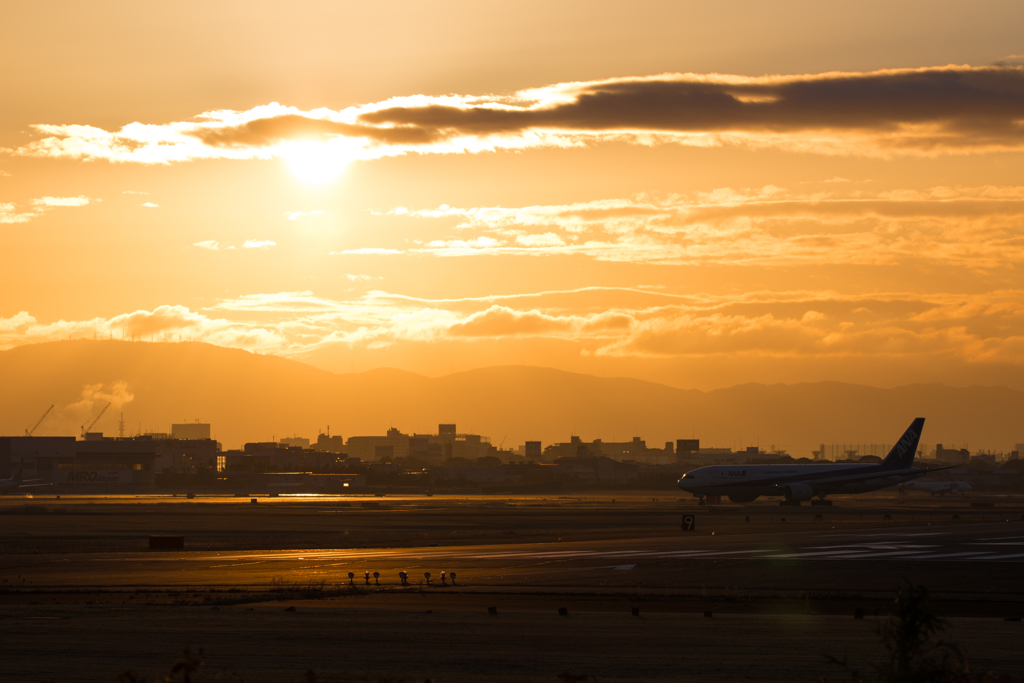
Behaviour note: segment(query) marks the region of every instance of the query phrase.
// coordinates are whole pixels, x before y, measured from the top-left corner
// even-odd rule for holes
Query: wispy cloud
[[[827,262],[856,265],[891,265],[909,259],[974,268],[1011,267],[1024,261],[1024,244],[1018,229],[1024,218],[1024,187],[937,187],[926,190],[892,190],[870,194],[841,183],[828,192],[800,193],[773,186],[751,189],[724,188],[694,195],[600,200],[572,204],[517,207],[442,207],[389,213],[409,218],[444,221],[450,231],[478,234],[454,239],[435,239],[407,251],[411,253],[450,257],[493,255],[581,255],[598,260],[678,264],[710,264],[786,266]]]
[[[141,205],[142,206],[148,208],[159,208],[159,205],[155,203],[151,202],[146,202]]]
[[[361,248],[330,252],[330,255],[384,255],[399,254],[404,253],[400,250],[387,248],[363,247],[365,248]]]
[[[33,127],[44,137],[12,151],[19,155],[158,164],[213,158],[233,159],[308,158],[313,144],[318,157],[347,161],[417,153],[473,153],[503,149],[576,146],[612,140],[651,145],[671,143],[703,147],[732,146],[782,149],[807,153],[880,156],[980,153],[1024,148],[1020,122],[1024,115],[1024,69],[1007,58],[1002,65],[980,67],[956,66],[788,76],[751,77],[715,74],[675,74],[556,84],[503,95],[403,96],[337,111],[324,108],[306,111],[273,103],[244,111],[216,110],[203,113],[191,121],[156,124],[131,123],[114,132],[83,124],[38,124]]]
[[[298,211],[292,212],[285,212],[284,215],[289,221],[294,221],[307,218],[313,218],[324,215],[324,211],[310,211],[306,212]]]
[[[80,207],[85,206],[96,200],[84,196],[64,197],[45,196],[31,200],[32,210],[19,212],[15,203],[0,203],[0,223],[13,224],[27,222],[42,215],[53,208],[66,207]]]
[[[76,207],[85,206],[90,203],[90,199],[84,196],[68,197],[61,197],[46,196],[32,200],[32,204],[37,207],[43,207],[47,208],[58,207]]]
[[[827,358],[925,359],[1024,365],[1024,290],[993,290],[971,295],[892,292],[850,296],[828,291],[759,291],[733,295],[676,295],[674,300],[652,300],[649,292],[620,288],[623,299],[613,306],[574,306],[589,290],[518,295],[530,305],[489,301],[445,303],[373,291],[349,300],[331,300],[307,291],[256,294],[225,300],[201,312],[175,305],[137,311],[104,319],[42,323],[25,311],[0,321],[0,348],[47,340],[94,336],[142,339],[192,339],[268,353],[299,354],[330,345],[370,348],[442,341],[474,344],[498,339],[551,339],[575,346],[583,356],[665,358],[737,357],[802,359]]]
[[[34,212],[18,212],[16,205],[13,203],[0,203],[0,223],[7,224],[24,223],[39,215]]]
[[[215,251],[222,250],[234,250],[239,248],[233,245],[222,245],[219,241],[213,240],[204,240],[206,241],[195,242],[192,246],[197,248]],[[276,246],[276,242],[269,240],[247,240],[242,246],[243,249],[267,249]]]

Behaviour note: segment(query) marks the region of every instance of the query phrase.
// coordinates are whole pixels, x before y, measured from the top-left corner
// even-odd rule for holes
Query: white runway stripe
[[[984,545],[1007,546],[1020,546],[1024,545],[1024,542],[974,542],[969,545]]]
[[[970,558],[982,559],[978,556],[987,555],[992,555],[991,551],[985,552],[963,552],[947,553],[929,554],[915,557],[914,559],[934,559],[958,557],[959,558]]]

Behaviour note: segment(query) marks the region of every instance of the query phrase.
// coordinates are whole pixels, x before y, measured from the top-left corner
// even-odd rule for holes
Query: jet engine
[[[791,485],[779,486],[778,488],[786,500],[792,502],[797,502],[806,501],[812,499],[815,494],[813,488],[804,484],[789,484]]]
[[[732,494],[728,496],[729,500],[734,503],[750,503],[754,501],[758,498],[758,495],[754,493],[749,493],[745,494]]]

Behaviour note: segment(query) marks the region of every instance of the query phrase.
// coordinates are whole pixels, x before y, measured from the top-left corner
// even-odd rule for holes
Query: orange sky
[[[191,339],[284,355],[340,372],[390,366],[436,375],[480,366],[523,363],[707,389],[745,382],[849,381],[882,386],[914,382],[1024,386],[1024,284],[1022,278],[1024,199],[1024,6],[1017,2],[511,3],[498,10],[481,3],[216,3],[40,2],[7,7],[0,31],[0,245],[0,348],[69,337]]]

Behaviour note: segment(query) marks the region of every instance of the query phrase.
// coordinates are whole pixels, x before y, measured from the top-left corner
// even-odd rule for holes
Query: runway
[[[357,549],[345,550],[218,554],[220,560],[262,561],[317,560],[386,561],[442,561],[450,563],[531,560],[594,560],[689,559],[745,556],[749,559],[875,560],[884,558],[938,561],[948,560],[967,561],[1024,562],[1024,523],[978,525],[921,531],[919,527],[904,530],[877,532],[762,534],[738,536],[680,538],[607,541],[584,543],[552,543],[462,548]],[[175,557],[145,556],[138,559],[152,561],[210,561],[201,554]],[[767,547],[750,548],[742,546],[767,544]]]
[[[305,582],[323,581],[329,585],[366,587],[365,572],[380,573],[372,588],[400,588],[398,573],[406,570],[414,586],[440,587],[440,572],[457,572],[456,586],[463,590],[519,590],[564,587],[615,590],[637,585],[663,592],[702,588],[797,591],[889,590],[899,576],[908,576],[936,588],[966,594],[987,594],[996,591],[1015,596],[1022,592],[1013,579],[1024,559],[1024,521],[843,531],[832,530],[716,535],[682,532],[657,538],[443,547],[315,549],[246,552],[160,551],[126,553],[9,555],[0,559],[0,587],[135,589],[149,587],[265,587],[276,581]]]
[[[846,677],[841,668],[830,669],[825,655],[869,662],[883,656],[874,631],[905,578],[928,587],[941,614],[951,619],[950,637],[967,652],[976,666],[1020,676],[1020,623],[1006,619],[1024,614],[1019,562],[1024,561],[1024,521],[876,527],[858,530],[824,528],[730,534],[676,531],[656,537],[557,542],[225,552],[213,550],[132,552],[8,554],[0,556],[0,628],[11,655],[25,666],[7,673],[12,680],[112,680],[129,668],[156,679],[187,645],[205,650],[209,669],[253,681],[298,680],[307,669],[323,680],[557,680],[680,680],[680,666],[700,680],[814,680],[824,674]],[[410,586],[400,585],[398,571],[409,573]],[[856,609],[868,615],[863,621],[852,618]]]

